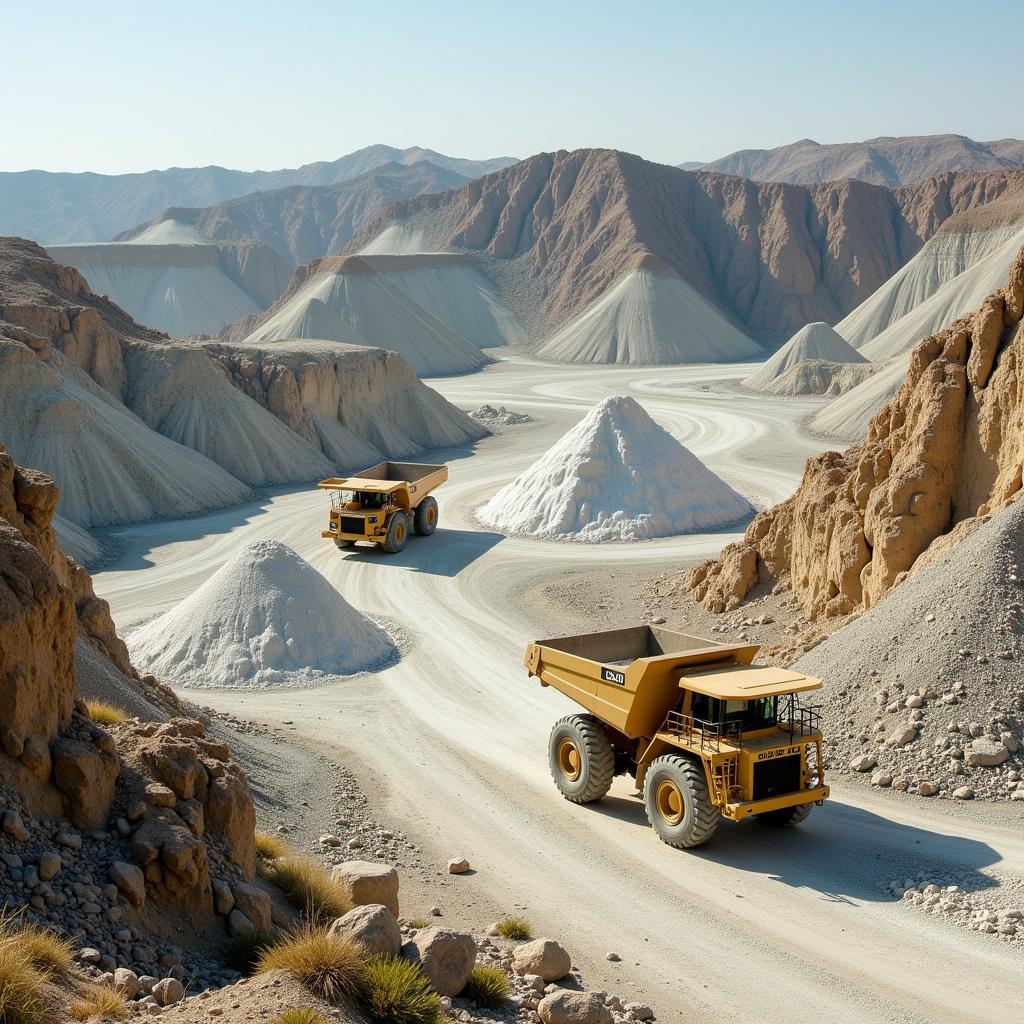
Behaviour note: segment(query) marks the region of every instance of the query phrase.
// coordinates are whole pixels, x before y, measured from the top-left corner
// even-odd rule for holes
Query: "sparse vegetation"
[[[326,923],[342,916],[352,908],[341,886],[332,880],[323,868],[311,858],[295,854],[291,854],[264,864],[264,873],[266,878],[281,889],[296,907],[306,911],[309,921],[314,924]]]
[[[264,832],[255,832],[255,849],[258,858],[263,861],[271,861],[288,856],[292,852],[290,847],[284,838],[277,834]]]
[[[9,945],[16,950],[24,962],[46,977],[64,973],[70,968],[74,958],[74,949],[70,942],[53,932],[33,924],[21,923],[16,917],[0,917],[0,944]]]
[[[271,933],[256,931],[251,933],[238,935],[232,938],[225,947],[224,958],[228,966],[242,974],[247,976],[253,973],[264,951],[273,945],[277,941]]]
[[[88,994],[72,1003],[67,1012],[72,1020],[82,1022],[97,1020],[106,1021],[124,1021],[128,1015],[127,1005],[123,996],[112,988],[96,985],[90,987]]]
[[[435,1024],[440,1014],[440,1003],[428,980],[417,964],[399,957],[375,956],[366,961],[361,974],[360,1001],[372,1019],[383,1024]]]
[[[360,992],[364,954],[361,947],[341,937],[330,935],[326,928],[308,925],[261,952],[257,967],[259,973],[280,970],[289,971],[312,992],[332,1003],[355,998]]]
[[[432,923],[430,919],[421,917],[417,918],[414,918],[406,922],[409,928],[420,929],[430,927]]]
[[[127,713],[122,709],[104,701],[94,699],[86,701],[89,716],[97,725],[110,726],[119,724],[127,719]]]
[[[492,1010],[500,1009],[508,998],[510,987],[509,978],[503,971],[497,968],[483,965],[475,965],[472,970],[467,983],[460,996],[474,1003],[479,1007]]]
[[[507,939],[521,941],[531,939],[531,928],[528,922],[522,918],[511,916],[499,921],[497,927],[499,935]]]
[[[304,1008],[294,1008],[286,1011],[274,1020],[273,1024],[328,1024],[325,1018],[318,1011]]]
[[[43,994],[44,975],[27,961],[14,943],[5,935],[0,944],[0,1020],[5,1024],[48,1024],[50,1017]]]

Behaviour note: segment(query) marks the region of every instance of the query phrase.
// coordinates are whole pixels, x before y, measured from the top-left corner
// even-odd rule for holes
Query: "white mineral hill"
[[[822,360],[834,363],[864,363],[868,361],[827,323],[815,322],[806,325],[794,334],[763,366],[741,382],[744,387],[756,391],[763,391],[769,388],[777,379],[802,362],[810,360]]]
[[[549,451],[478,510],[478,517],[484,524],[506,534],[565,541],[635,541],[692,532],[738,522],[753,513],[751,505],[659,425],[631,396],[613,396],[599,403]]]

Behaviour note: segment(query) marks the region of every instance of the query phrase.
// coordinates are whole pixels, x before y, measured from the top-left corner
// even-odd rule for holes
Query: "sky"
[[[0,2],[5,46],[0,89],[0,170],[40,169],[112,173],[213,164],[248,170],[272,169],[334,158],[368,145],[423,146],[451,155],[480,158],[592,146],[613,147],[666,163],[714,159],[741,148],[769,148],[809,137],[819,142],[856,141],[876,136],[954,132],[982,140],[1024,135],[1018,62],[1005,54],[1001,33],[1021,24],[1019,4],[1000,0],[815,2],[607,2],[603,0],[350,3],[191,2]]]

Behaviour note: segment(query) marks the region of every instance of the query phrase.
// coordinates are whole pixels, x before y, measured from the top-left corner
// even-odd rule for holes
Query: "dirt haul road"
[[[658,843],[626,778],[597,806],[578,807],[561,800],[548,775],[545,744],[553,721],[573,708],[565,699],[527,679],[521,664],[524,644],[547,630],[522,597],[529,586],[579,568],[605,567],[610,579],[625,581],[716,552],[730,537],[721,533],[628,545],[557,544],[506,539],[479,528],[471,511],[540,455],[599,398],[627,392],[735,489],[761,505],[782,499],[796,488],[803,462],[819,445],[800,438],[794,424],[813,407],[807,400],[739,400],[707,383],[749,374],[751,366],[667,368],[560,368],[513,360],[470,376],[431,382],[462,407],[501,403],[538,419],[482,442],[474,454],[450,451],[451,480],[441,493],[442,528],[433,539],[413,538],[400,556],[385,556],[369,549],[341,552],[319,538],[329,499],[314,489],[278,494],[238,510],[116,531],[122,557],[95,578],[122,629],[152,616],[187,596],[242,545],[260,536],[284,541],[312,563],[359,609],[400,621],[412,642],[401,662],[383,673],[316,690],[193,694],[204,704],[277,723],[293,720],[295,737],[331,747],[376,783],[383,812],[440,863],[448,856],[467,855],[477,872],[458,891],[488,910],[526,905],[535,933],[557,935],[569,947],[589,984],[650,1001],[663,1021],[990,1021],[1010,1019],[1023,965],[1018,949],[893,902],[881,887],[920,870],[1024,874],[1024,840],[1018,826],[973,826],[938,807],[846,791],[814,813],[804,828],[783,832],[725,822],[710,845],[688,854]],[[617,965],[603,959],[613,949],[623,957]]]

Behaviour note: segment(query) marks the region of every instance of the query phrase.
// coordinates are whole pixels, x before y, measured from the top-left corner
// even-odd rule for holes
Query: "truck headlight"
[[[337,532],[338,528],[338,524],[335,522],[331,522],[329,526],[329,530],[332,531]]]

